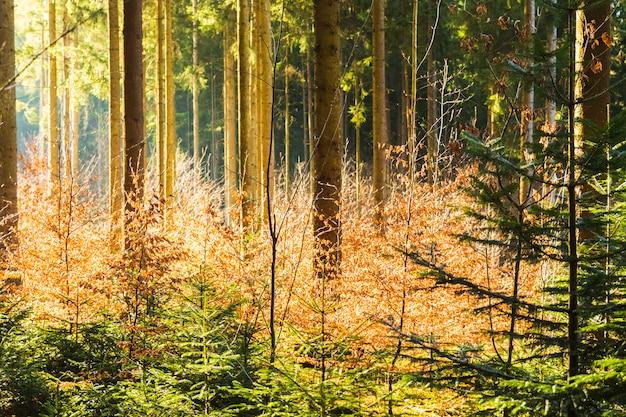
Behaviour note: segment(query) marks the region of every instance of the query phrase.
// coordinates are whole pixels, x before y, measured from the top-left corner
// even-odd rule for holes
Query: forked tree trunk
[[[314,249],[314,265],[316,277],[320,280],[336,277],[340,272],[341,250],[341,207],[342,173],[341,107],[341,70],[339,16],[340,0],[314,0],[315,54],[314,70],[315,78],[315,105],[314,128],[316,145],[313,150],[312,159],[313,195],[314,213],[313,217]]]

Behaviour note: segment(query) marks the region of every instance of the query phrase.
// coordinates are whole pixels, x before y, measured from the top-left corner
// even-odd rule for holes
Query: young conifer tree
[[[468,189],[478,204],[467,211],[483,228],[463,237],[468,241],[494,249],[501,254],[500,264],[510,271],[510,289],[496,291],[468,277],[456,276],[445,267],[417,253],[410,254],[414,261],[425,267],[437,285],[453,285],[483,300],[481,311],[508,316],[508,330],[492,333],[493,346],[490,354],[471,355],[466,345],[447,350],[417,335],[408,335],[411,341],[430,352],[423,359],[431,361],[433,357],[456,378],[477,376],[484,391],[480,406],[485,413],[501,412],[505,415],[556,415],[560,416],[619,415],[626,405],[623,393],[626,386],[626,323],[623,319],[626,306],[626,282],[624,274],[626,235],[622,225],[626,217],[621,186],[626,180],[622,167],[626,161],[626,142],[619,132],[626,128],[626,114],[615,115],[610,120],[588,117],[583,110],[597,100],[606,100],[610,83],[598,90],[599,82],[594,82],[594,94],[588,82],[608,73],[608,64],[598,64],[600,50],[603,58],[609,55],[610,36],[598,29],[600,21],[608,28],[609,14],[597,15],[592,19],[583,17],[599,4],[561,16],[570,30],[554,56],[568,57],[561,65],[561,79],[541,75],[553,73],[554,60],[542,51],[533,56],[534,68],[523,70],[510,61],[503,62],[523,78],[533,77],[539,92],[554,92],[553,100],[561,100],[563,118],[557,128],[544,131],[542,140],[526,144],[520,151],[506,147],[506,134],[485,140],[465,131],[466,148],[481,164]],[[544,278],[539,298],[524,298],[519,291],[523,266],[541,262],[556,271]],[[518,199],[520,184],[541,184],[535,189],[532,204],[525,204]],[[584,54],[581,44],[597,52]],[[607,101],[597,107],[606,115]],[[579,24],[578,37],[574,37],[577,20]]]

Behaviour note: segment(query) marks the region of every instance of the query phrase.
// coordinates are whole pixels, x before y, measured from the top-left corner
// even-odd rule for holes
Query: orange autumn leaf
[[[595,57],[590,66],[590,70],[595,74],[597,74],[601,72],[603,68],[601,61],[596,58]]]
[[[602,40],[606,46],[611,47],[612,45],[612,40],[610,36],[607,32],[603,32],[605,33],[602,33]]]

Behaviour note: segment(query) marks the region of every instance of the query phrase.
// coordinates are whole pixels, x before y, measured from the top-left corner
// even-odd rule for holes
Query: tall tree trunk
[[[417,129],[416,108],[417,98],[418,46],[418,0],[413,0],[413,7],[412,33],[411,40],[411,66],[410,71],[411,73],[409,107],[408,143],[408,168],[411,181],[410,182],[412,185],[415,172],[415,166],[417,150]]]
[[[71,105],[70,64],[71,60],[70,55],[70,36],[66,34],[63,38],[62,43],[62,65],[63,83],[62,98],[63,102],[62,111],[62,135],[64,171],[66,186],[70,187],[72,182],[71,177],[72,172],[71,159]],[[63,31],[67,31],[68,19],[68,9],[67,0],[65,0],[62,6],[63,12],[62,17]]]
[[[173,217],[176,177],[176,156],[177,152],[175,114],[176,114],[175,103],[174,66],[174,53],[173,30],[172,17],[173,19],[172,0],[165,0],[165,67],[166,89],[166,168],[165,182],[166,202],[166,215],[167,223],[171,224]]]
[[[42,23],[41,29],[41,50],[45,52],[42,55],[40,71],[40,95],[39,118],[39,141],[38,145],[39,149],[39,155],[42,160],[47,159],[48,147],[48,115],[46,111],[47,107],[48,89],[49,85],[48,80],[47,64],[49,59],[49,51],[47,50],[48,42],[48,35],[45,24]],[[46,8],[46,0],[41,0],[41,4],[42,14],[47,13]],[[42,22],[44,18],[42,15]]]
[[[573,94],[573,102],[576,103],[574,111],[574,120],[578,121],[584,119],[586,123],[574,123],[574,149],[578,157],[584,154],[584,140],[596,141],[593,135],[598,131],[593,128],[605,128],[609,120],[610,93],[609,88],[611,66],[610,55],[612,42],[610,29],[611,19],[611,2],[607,0],[582,5],[581,9],[577,10],[575,18],[576,36],[574,57],[576,81]],[[575,271],[570,271],[570,279],[569,332],[568,336],[570,357],[569,366],[569,376],[576,376],[580,371],[579,334],[578,291]],[[578,229],[579,242],[588,240],[602,234],[603,230],[592,230],[588,227],[582,227]],[[583,184],[575,192],[579,195],[593,196],[596,192],[590,184]],[[588,217],[594,215],[587,210],[581,210],[580,217]],[[569,415],[577,415],[572,405]],[[578,259],[575,258],[574,267],[578,267]]]
[[[166,106],[165,55],[165,28],[164,30],[165,11],[164,0],[156,0],[157,17],[156,22],[156,29],[155,33],[156,37],[156,138],[157,168],[159,183],[159,199],[164,205],[167,197],[166,190]]]
[[[260,145],[259,162],[259,196],[263,196],[260,200],[264,204],[259,212],[266,212],[265,198],[272,199],[274,176],[274,165],[272,113],[273,109],[273,68],[274,50],[271,35],[271,13],[269,0],[256,0],[257,8],[255,16],[255,26],[257,30],[256,65],[258,72],[257,82],[258,102],[258,124],[259,128],[258,135]]]
[[[227,20],[224,26],[224,162],[225,196],[227,221],[230,223],[230,214],[234,208],[236,203],[237,177],[237,151],[236,144],[237,114],[236,110],[237,102],[237,90],[236,92],[237,71],[232,49],[236,42],[235,22],[236,18],[234,10],[229,8],[227,12]]]
[[[313,221],[313,231],[315,239],[314,254],[314,265],[316,277],[321,280],[338,276],[340,272],[341,250],[341,207],[342,173],[341,107],[341,91],[340,87],[341,71],[339,16],[340,0],[314,0],[315,53],[314,67],[315,81],[314,151],[312,155],[313,199],[314,212]]]
[[[521,120],[520,143],[520,161],[528,162],[531,157],[527,148],[533,141],[534,119],[534,81],[529,78],[523,81],[523,90]],[[535,0],[524,0],[524,25],[529,37],[526,42],[528,50],[528,56],[530,56],[529,67],[532,66],[532,55],[533,51],[532,42],[532,37],[536,33],[535,20]],[[520,179],[519,201],[520,205],[525,205],[529,201],[531,190],[533,186],[529,181],[527,176],[523,175]]]
[[[199,83],[199,63],[198,40],[198,19],[197,12],[198,0],[192,0],[192,17],[193,21],[192,38],[192,96],[193,130],[193,146],[194,168],[197,177],[200,178],[201,172],[200,128],[199,92],[200,88]],[[227,31],[226,27],[229,23],[224,24],[224,31]],[[225,56],[229,52],[225,50]],[[227,66],[224,71],[228,71]]]
[[[118,0],[108,0],[109,16],[109,115],[109,204],[110,219],[111,245],[112,251],[121,249],[122,225],[122,213],[124,197],[123,192],[123,174],[121,134],[121,101],[120,97],[121,79],[120,67],[119,14]]]
[[[72,176],[76,182],[79,176],[80,167],[79,162],[79,138],[80,116],[80,109],[76,92],[73,88],[70,95],[71,113],[71,127],[70,131],[71,137],[71,154]],[[77,70],[77,60],[73,59],[71,63],[71,75],[72,85],[76,86]],[[74,47],[78,47],[78,30],[75,30],[72,38]]]
[[[125,226],[127,231],[125,242],[126,248],[132,247],[128,231],[132,231],[132,222],[135,217],[138,208],[137,203],[142,201],[144,188],[144,169],[145,165],[144,144],[144,81],[142,40],[143,36],[142,23],[142,0],[124,0],[124,70],[125,74],[124,84],[125,132],[126,136],[125,153],[124,189],[126,196],[125,208],[126,218]]]
[[[16,91],[14,83],[15,70],[14,11],[14,0],[0,0],[0,62],[3,62],[0,66],[0,262],[4,263],[6,250],[12,250],[18,242],[17,237],[18,214],[17,197],[17,133],[16,110]]]
[[[291,159],[290,150],[290,123],[291,119],[290,112],[290,101],[289,93],[290,89],[289,84],[289,75],[290,71],[289,62],[289,46],[287,46],[285,52],[285,74],[284,72],[285,92],[284,96],[285,104],[284,138],[285,148],[285,163],[284,172],[285,194],[289,196],[290,188],[290,180],[291,168],[290,157]]]
[[[386,150],[389,144],[387,109],[387,92],[385,72],[385,30],[384,23],[385,17],[384,0],[374,0],[372,14],[373,60],[373,138],[374,142],[373,151],[373,187],[375,212],[374,217],[379,226],[381,231],[384,231],[384,208],[385,204],[387,175]]]
[[[437,137],[437,104],[436,69],[434,56],[433,39],[435,35],[434,20],[432,16],[434,6],[432,0],[428,0],[428,7],[429,11],[428,20],[428,33],[429,45],[427,51],[427,152],[428,156],[427,161],[428,184],[433,185],[438,181],[439,149]]]
[[[241,205],[241,220],[243,229],[248,230],[256,214],[255,209],[257,198],[256,192],[257,188],[255,175],[258,171],[256,149],[252,123],[252,113],[253,109],[250,96],[252,91],[250,29],[250,10],[248,0],[238,0],[237,23],[238,53],[239,57],[238,62],[239,89],[238,93],[239,113],[239,152],[240,174],[240,190],[242,194]]]
[[[55,50],[49,50],[49,66],[48,71],[49,89],[48,104],[49,102],[48,121],[49,150],[48,155],[49,177],[49,191],[51,195],[58,190],[60,177],[59,150],[58,109],[57,98],[57,56]],[[56,41],[56,4],[55,0],[49,0],[48,5],[48,40],[50,46]]]

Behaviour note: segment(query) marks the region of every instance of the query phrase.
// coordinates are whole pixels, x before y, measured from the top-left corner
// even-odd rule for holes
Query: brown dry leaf
[[[485,4],[479,4],[476,9],[478,16],[482,16],[486,14],[487,12],[487,8]]]
[[[612,40],[610,36],[607,32],[603,32],[602,35],[602,40],[605,44],[606,46],[611,47],[612,45]]]
[[[450,14],[454,14],[456,13],[456,9],[454,5],[449,5],[447,6]]]
[[[603,65],[602,65],[601,61],[596,58],[595,57],[590,66],[591,71],[595,74],[596,74],[600,73],[603,69]]]
[[[490,50],[493,46],[493,42],[494,38],[492,35],[488,34],[483,34],[482,37],[485,44],[486,49]]]
[[[500,26],[501,30],[505,31],[509,29],[510,17],[508,16],[505,18],[504,16],[500,16],[498,19],[498,25]]]

